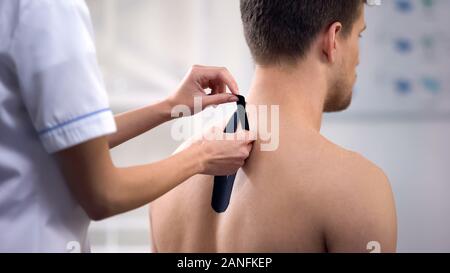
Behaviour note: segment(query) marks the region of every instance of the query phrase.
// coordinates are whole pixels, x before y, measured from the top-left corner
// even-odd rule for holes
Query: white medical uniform
[[[71,194],[55,159],[54,153],[89,140],[115,132],[116,128],[113,116],[109,108],[107,96],[98,67],[93,39],[93,32],[88,9],[83,0],[0,0],[0,252],[68,252],[72,250],[90,251],[87,236],[89,218]]]

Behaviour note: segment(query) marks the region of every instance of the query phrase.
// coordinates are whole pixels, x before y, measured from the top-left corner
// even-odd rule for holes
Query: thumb
[[[219,93],[221,94],[217,94],[205,96],[202,99],[203,107],[205,108],[212,105],[217,105],[225,103],[235,102],[239,100],[238,99],[235,95],[227,93]]]

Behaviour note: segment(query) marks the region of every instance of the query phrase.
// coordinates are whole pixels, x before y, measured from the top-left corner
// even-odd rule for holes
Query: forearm
[[[196,149],[187,149],[170,157],[170,158],[151,164],[141,166],[126,168],[116,168],[115,177],[112,181],[105,183],[105,188],[99,191],[108,194],[107,201],[106,215],[103,217],[108,217],[128,211],[142,206],[148,204],[177,186],[192,176],[201,172],[201,166]]]
[[[202,152],[198,146],[193,146],[166,159],[158,162],[137,167],[123,168],[115,167],[110,157],[106,138],[99,138],[60,152],[57,157],[60,163],[62,171],[74,196],[92,220],[100,220],[147,204],[164,194],[197,173],[202,173],[204,168]]]
[[[113,148],[156,127],[161,124],[171,120],[171,106],[167,99],[158,103],[135,110],[120,114],[115,117],[115,121],[117,126],[117,132],[108,137],[108,143],[110,148]]]
[[[226,175],[233,173],[242,166],[250,151],[249,144],[251,140],[228,141],[224,140],[216,141],[198,141],[167,159],[154,163],[136,167],[124,168],[116,168],[111,160],[107,137],[100,137],[59,152],[56,157],[61,166],[61,170],[66,179],[71,192],[92,220],[99,220],[137,208],[153,201],[194,175],[199,174]]]

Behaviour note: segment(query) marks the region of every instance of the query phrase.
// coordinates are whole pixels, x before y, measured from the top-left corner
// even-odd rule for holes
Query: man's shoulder
[[[349,150],[330,141],[325,138],[321,138],[318,146],[320,150],[319,159],[327,164],[324,168],[330,168],[336,176],[344,176],[346,180],[351,181],[354,179],[359,180],[364,177],[367,178],[386,179],[386,176],[382,169],[374,163],[366,158],[362,155],[356,152]]]
[[[380,242],[384,247],[384,251],[395,251],[396,245],[396,213],[394,197],[389,180],[383,170],[360,154],[337,147],[338,155],[333,159],[338,169],[335,173],[328,176],[321,189],[321,213],[324,233],[334,247],[329,251],[363,251],[366,244],[370,241]]]
[[[339,183],[341,190],[348,191],[353,194],[356,191],[370,191],[375,187],[381,187],[385,188],[389,183],[387,176],[381,168],[357,152],[351,151],[330,142],[329,152],[324,155],[325,159],[328,163],[327,167],[333,170],[333,171],[328,178],[331,184]]]
[[[295,175],[289,174],[295,179],[288,179],[302,191],[306,188],[314,189],[314,195],[321,196],[320,200],[329,200],[331,203],[346,200],[346,203],[350,201],[356,204],[373,201],[376,199],[390,198],[392,194],[390,183],[384,171],[378,166],[360,154],[346,149],[335,144],[325,139],[321,139],[314,144],[314,151],[306,151],[307,155],[302,155],[303,151],[300,150],[295,156],[290,169],[295,172]]]
[[[365,178],[366,181],[371,180],[387,180],[386,176],[381,168],[360,154],[344,148],[320,136],[310,141],[306,147],[290,147],[289,160],[295,169],[302,169],[303,166],[315,173],[320,174],[320,178],[327,180],[331,179],[332,181],[343,180],[351,182]]]

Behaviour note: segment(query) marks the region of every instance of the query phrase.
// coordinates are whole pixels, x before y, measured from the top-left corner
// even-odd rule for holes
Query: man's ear
[[[338,45],[338,41],[337,39],[341,33],[342,31],[342,24],[338,22],[334,22],[331,26],[330,25],[324,34],[323,35],[322,50],[324,55],[330,64],[331,63],[335,63],[336,59],[336,53]]]

